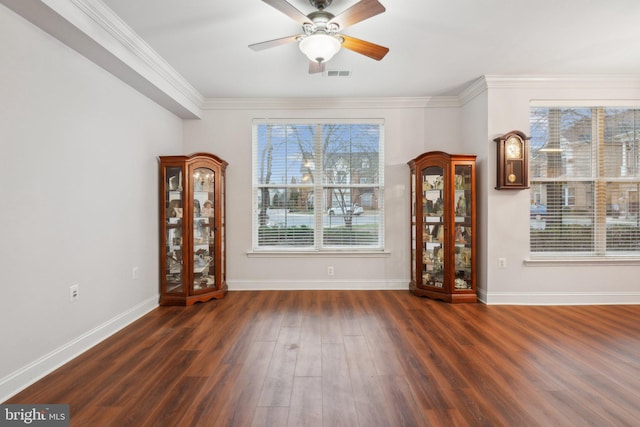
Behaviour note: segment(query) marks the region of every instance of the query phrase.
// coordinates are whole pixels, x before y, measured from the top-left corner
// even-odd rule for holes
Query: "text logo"
[[[70,423],[69,405],[63,404],[0,404],[0,427],[19,426],[58,427],[69,427]]]

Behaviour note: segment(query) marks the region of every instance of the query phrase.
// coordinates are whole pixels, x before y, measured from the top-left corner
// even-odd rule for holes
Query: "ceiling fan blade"
[[[297,41],[299,35],[293,35],[295,36],[290,36],[272,40],[253,44],[249,45],[249,49],[250,48],[255,51],[259,51],[279,46],[285,44]]]
[[[369,57],[376,60],[380,60],[389,52],[388,48],[372,43],[344,35],[340,35],[344,40],[342,47],[353,51]]]
[[[262,0],[266,3],[288,16],[295,21],[302,25],[306,23],[310,23],[309,18],[291,4],[285,0]]]
[[[309,61],[309,74],[314,74],[321,73],[325,71],[325,63],[323,62],[319,63],[315,61]]]
[[[385,11],[385,7],[376,0],[362,0],[329,21],[331,23],[337,23],[340,27],[342,29],[357,23],[381,13]]]

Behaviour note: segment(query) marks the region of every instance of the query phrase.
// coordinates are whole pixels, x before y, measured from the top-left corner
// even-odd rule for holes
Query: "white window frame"
[[[563,265],[569,263],[581,263],[594,261],[612,263],[616,265],[638,264],[640,260],[640,251],[606,251],[606,224],[601,219],[595,220],[594,225],[595,250],[591,252],[582,252],[578,253],[568,252],[530,252],[530,259],[525,260],[525,265]],[[605,160],[599,157],[599,144],[605,144],[595,134],[592,145],[593,155],[593,173],[591,178],[566,178],[564,182],[579,181],[585,181],[592,182],[594,186],[594,201],[596,210],[603,209],[602,203],[606,203],[606,197],[602,194],[598,194],[598,188],[606,187],[606,184],[623,181],[614,177],[599,176],[598,172],[603,166]],[[636,102],[626,102],[578,101],[574,102],[532,101],[530,108],[589,108],[594,109],[619,108],[640,109],[640,105]],[[555,178],[540,178],[530,177],[532,191],[531,199],[539,202],[540,194],[533,191],[537,183],[543,183],[551,181],[557,182],[562,181]],[[563,194],[563,205],[568,206],[568,194],[565,190]],[[530,230],[536,229],[533,224],[536,218],[530,215]],[[640,183],[640,176],[623,182]],[[599,121],[596,117],[592,116],[594,122]],[[596,129],[598,124],[594,123]]]
[[[384,232],[384,119],[254,119],[252,129],[252,250],[247,254],[251,255],[270,254],[329,254],[333,253],[369,255],[386,254]],[[315,142],[315,157],[313,193],[314,205],[314,245],[302,247],[281,245],[275,246],[259,246],[259,224],[258,217],[260,210],[258,203],[258,193],[265,185],[259,183],[257,145],[257,128],[261,125],[325,125],[328,124],[344,125],[355,124],[375,125],[379,127],[378,156],[378,183],[347,182],[343,183],[324,183],[322,179],[323,169],[322,161],[323,157],[321,139],[317,138]],[[323,217],[326,212],[323,201],[325,188],[340,188],[369,188],[376,187],[378,191],[378,241],[376,245],[347,246],[323,246]],[[272,187],[282,187],[282,184],[273,184]]]

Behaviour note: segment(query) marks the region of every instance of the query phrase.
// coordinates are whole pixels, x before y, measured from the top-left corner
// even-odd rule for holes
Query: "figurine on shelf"
[[[460,278],[456,278],[454,283],[455,289],[469,289],[470,287],[465,280]]]
[[[425,197],[423,197],[423,215],[429,215],[433,210],[433,202]]]
[[[466,204],[466,199],[463,192],[458,199],[456,206],[456,215],[461,216],[466,216],[467,211]]]
[[[167,208],[167,212],[166,214],[168,218],[174,218],[176,217],[181,218],[182,216],[182,204],[181,200],[177,199],[175,199],[170,201]],[[178,214],[179,211],[179,216]]]
[[[168,178],[168,186],[170,191],[181,191],[182,189],[182,172],[180,172],[177,176],[175,175]]]
[[[443,184],[444,184],[443,178],[441,176],[437,176],[434,181],[433,188],[436,189],[442,189],[444,188]]]
[[[442,198],[438,198],[434,203],[433,206],[432,213],[431,211],[432,216],[442,216],[444,211],[444,201]]]
[[[423,231],[423,241],[426,242],[431,242],[432,240],[432,236],[430,231],[429,226],[425,226],[424,230]]]
[[[205,200],[201,214],[204,217],[212,217],[214,216],[213,203],[209,200]]]
[[[464,177],[461,175],[455,175],[455,188],[458,189],[464,189]]]

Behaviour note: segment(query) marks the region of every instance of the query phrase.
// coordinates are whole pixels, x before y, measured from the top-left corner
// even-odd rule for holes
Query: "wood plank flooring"
[[[70,403],[72,426],[364,426],[637,426],[640,421],[640,306],[570,306],[552,307],[453,305],[416,297],[405,291],[268,291],[260,292],[229,292],[226,298],[188,307],[161,307],[10,399],[7,403]]]

